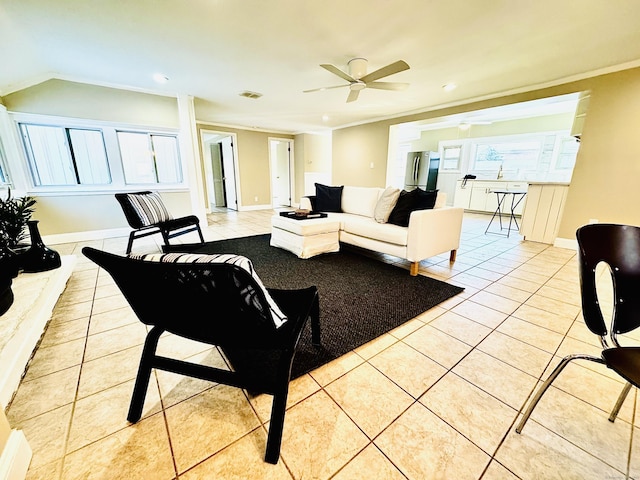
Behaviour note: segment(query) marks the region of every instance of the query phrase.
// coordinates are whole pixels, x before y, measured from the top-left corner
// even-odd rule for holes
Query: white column
[[[202,226],[207,226],[206,207],[206,199],[204,189],[204,179],[202,173],[202,160],[199,152],[197,131],[195,117],[194,100],[193,96],[182,94],[178,94],[177,98],[180,129],[179,141],[181,154],[187,169],[187,179],[189,187],[192,213],[199,218]]]

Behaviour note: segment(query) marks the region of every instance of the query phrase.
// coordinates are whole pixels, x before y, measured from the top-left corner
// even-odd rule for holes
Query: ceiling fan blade
[[[349,94],[346,102],[349,103],[357,100],[360,90],[351,90]]]
[[[406,62],[400,60],[381,68],[362,77],[360,80],[366,83],[374,81],[383,77],[387,76],[406,70],[410,68]]]
[[[322,91],[330,89],[341,88],[351,86],[348,84],[344,84],[346,85],[339,85],[335,86],[323,87],[307,90],[303,91],[303,93],[307,93],[319,91]]]
[[[357,80],[333,65],[329,64],[321,64],[320,66],[325,69],[332,73],[350,82],[353,82],[358,81]]]
[[[367,88],[370,88],[386,90],[393,90],[397,91],[406,89],[410,85],[407,83],[385,82],[371,82],[366,84]]]

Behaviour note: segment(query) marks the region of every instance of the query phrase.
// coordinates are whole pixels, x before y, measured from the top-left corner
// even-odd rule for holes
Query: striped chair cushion
[[[147,226],[152,225],[169,220],[173,218],[164,205],[160,196],[156,191],[148,194],[126,194],[133,208],[138,215],[143,226]]]
[[[158,253],[155,254],[129,255],[129,258],[147,261],[171,263],[226,263],[236,265],[251,274],[252,277],[256,283],[262,290],[268,303],[272,320],[276,328],[281,327],[287,320],[286,316],[272,298],[257,274],[250,259],[241,255],[229,254],[202,254],[172,253],[164,254]]]

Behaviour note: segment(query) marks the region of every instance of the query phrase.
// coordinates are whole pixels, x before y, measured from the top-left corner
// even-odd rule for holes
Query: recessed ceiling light
[[[165,75],[161,73],[156,73],[153,75],[153,79],[158,83],[164,84],[164,83],[168,82],[169,78]]]
[[[457,85],[454,83],[448,83],[442,86],[443,90],[444,90],[447,92],[449,92],[457,88]]]
[[[327,114],[323,114],[325,115],[322,115],[322,120],[325,122],[329,120],[329,116]]]

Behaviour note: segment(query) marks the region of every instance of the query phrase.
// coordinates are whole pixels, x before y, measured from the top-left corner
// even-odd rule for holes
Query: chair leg
[[[524,413],[522,418],[515,429],[516,433],[521,433],[528,419],[539,401],[548,388],[556,378],[569,363],[574,360],[581,359],[593,361],[599,363],[605,363],[601,358],[580,354],[574,354],[564,357],[562,360],[555,368],[544,383],[538,390],[533,398],[530,402],[528,407]]]
[[[133,232],[131,232],[129,238],[126,253],[128,255],[131,253],[133,244],[135,231]]]
[[[627,382],[620,394],[614,407],[610,414],[608,419],[610,422],[614,422],[628,394],[631,389],[632,385],[631,383]]]
[[[449,258],[450,263],[451,263],[455,262],[457,253],[457,250],[451,250],[450,255],[450,260]]]
[[[197,230],[201,243],[204,243],[204,238],[199,224],[196,225],[197,229]]]
[[[141,417],[152,368],[156,350],[160,335],[165,331],[157,326],[151,329],[146,338],[136,379],[128,413],[127,420],[132,423],[136,423]]]

